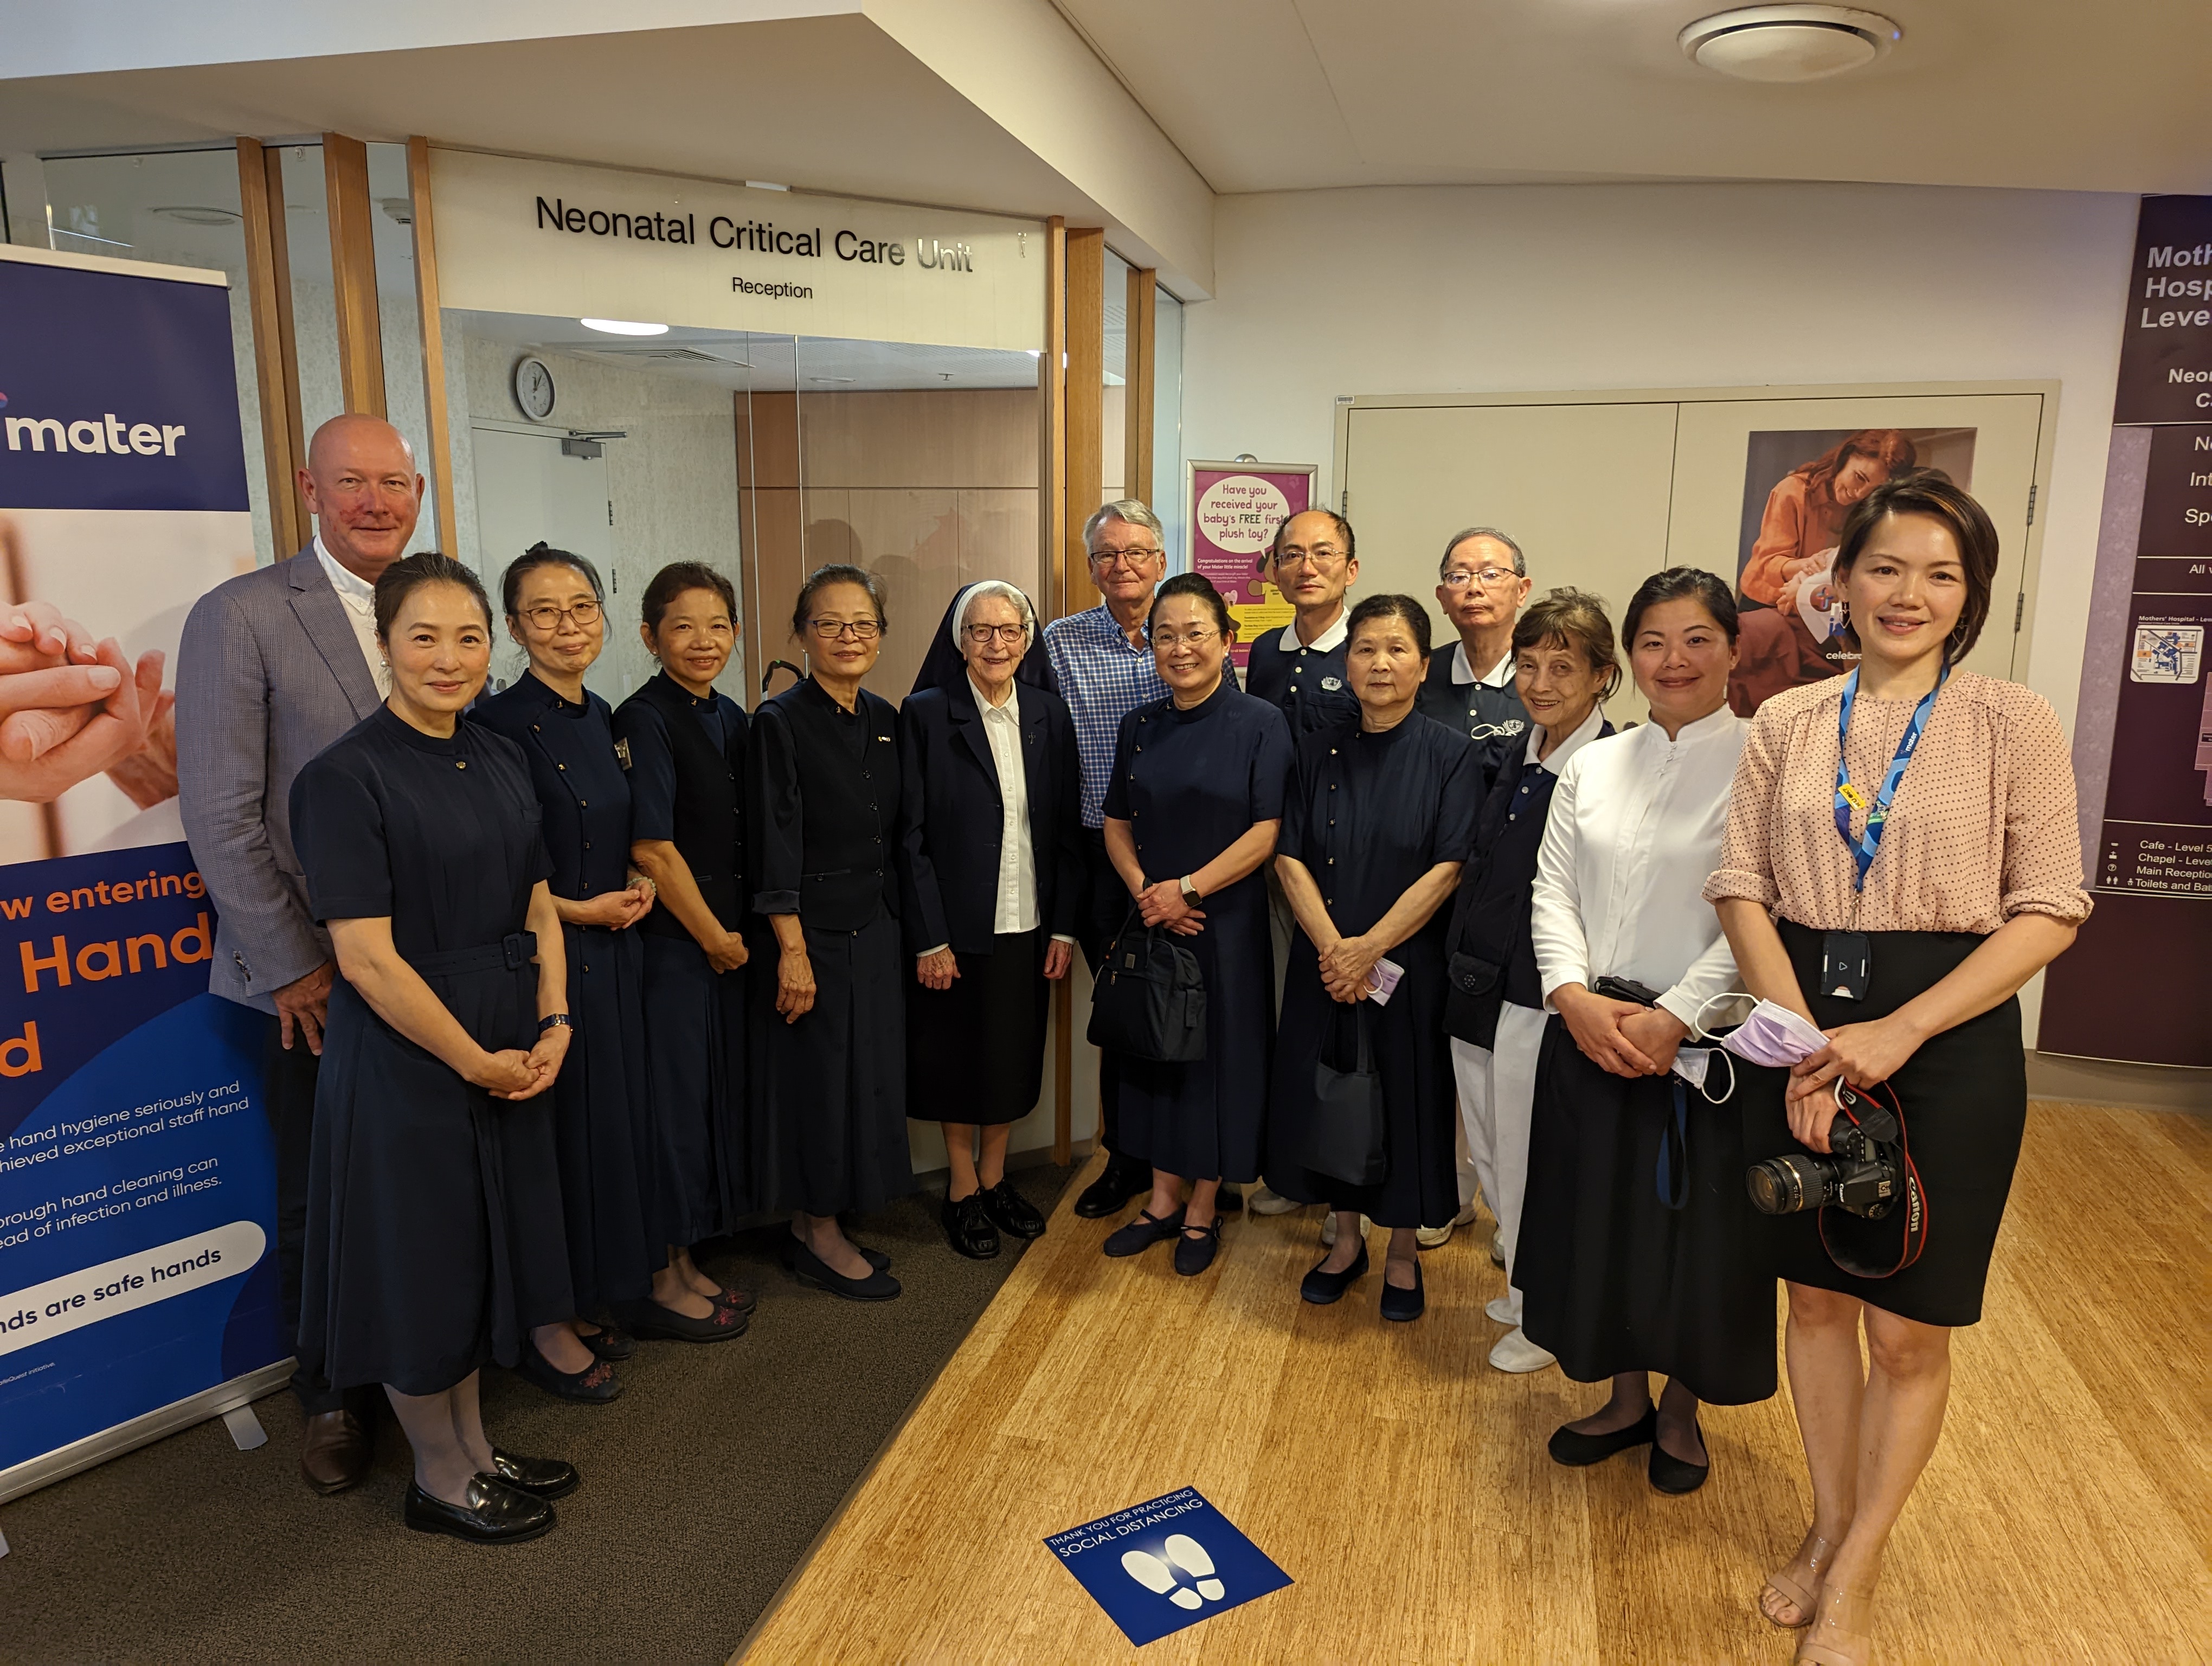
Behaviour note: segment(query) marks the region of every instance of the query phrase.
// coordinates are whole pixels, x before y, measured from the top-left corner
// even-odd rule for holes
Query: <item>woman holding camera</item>
[[[1225,672],[1236,629],[1225,602],[1202,574],[1171,576],[1157,591],[1148,619],[1154,661],[1170,694],[1124,716],[1103,805],[1103,843],[1144,926],[1166,927],[1196,957],[1206,999],[1206,1057],[1183,1064],[1117,1055],[1120,1134],[1123,1151],[1151,1165],[1152,1193],[1136,1218],[1107,1237],[1104,1254],[1126,1257],[1172,1238],[1176,1273],[1196,1277],[1213,1262],[1221,1231],[1215,1199],[1221,1183],[1256,1180],[1262,1149],[1273,1025],[1272,963],[1267,893],[1257,870],[1273,856],[1293,757],[1287,725],[1279,708],[1238,691]]]
[[[1659,1491],[1686,1493],[1706,1481],[1710,1462],[1697,1419],[1698,1403],[1741,1404],[1770,1397],[1776,1388],[1772,1275],[1760,1262],[1736,1112],[1716,1108],[1675,1068],[1694,1073],[1709,1055],[1677,1051],[1735,978],[1729,946],[1700,891],[1718,860],[1744,724],[1725,704],[1737,630],[1733,593],[1715,575],[1678,567],[1647,578],[1626,606],[1621,637],[1650,721],[1578,751],[1557,781],[1539,854],[1530,925],[1542,997],[1556,1013],[1541,1046],[1516,1274],[1524,1294],[1522,1330],[1576,1382],[1612,1381],[1605,1407],[1554,1432],[1548,1448],[1555,1462],[1578,1467],[1649,1444],[1648,1478]],[[1655,1410],[1647,1373],[1669,1378]]]
[[[1950,1329],[1978,1322],[1986,1274],[2024,1128],[2026,1090],[2017,989],[2069,945],[2091,905],[2082,885],[2074,781],[2066,741],[2047,702],[2023,688],[1958,669],[1988,618],[1999,548],[1990,519],[1973,498],[1941,477],[1922,474],[1878,485],[1846,520],[1834,567],[1861,658],[1855,673],[1775,696],[1754,718],[1737,775],[1724,857],[1708,885],[1749,991],[1811,1019],[1828,1044],[1790,1070],[1746,1073],[1747,1119],[1767,1128],[1766,1152],[1830,1152],[1842,1085],[1895,1095],[1932,1228],[1921,1256],[1890,1277],[1862,1277],[1830,1259],[1831,1243],[1866,1270],[1898,1259],[1905,1225],[1809,1209],[1772,1222],[1790,1301],[1786,1353],[1811,1479],[1814,1517],[1796,1554],[1759,1593],[1761,1612],[1778,1626],[1809,1627],[1798,1661],[1851,1666],[1869,1657],[1873,1593],[1888,1535],[1938,1439],[1948,1396]]]

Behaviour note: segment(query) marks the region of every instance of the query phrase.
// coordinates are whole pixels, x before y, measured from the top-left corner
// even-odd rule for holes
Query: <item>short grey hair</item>
[[[1036,626],[1035,611],[1026,594],[1012,582],[995,579],[979,581],[969,587],[962,598],[953,623],[955,649],[963,649],[963,638],[971,609],[979,599],[994,596],[1010,602],[1018,613],[1024,629],[1024,649],[1034,643]]]
[[[1106,521],[1117,520],[1149,531],[1160,541],[1164,550],[1165,533],[1162,522],[1143,502],[1131,497],[1107,502],[1091,514],[1084,525],[1083,534],[1087,552],[1097,532]]]
[[[1440,581],[1449,570],[1453,556],[1459,545],[1474,538],[1486,538],[1496,541],[1510,550],[1516,576],[1527,577],[1527,566],[1522,549],[1511,537],[1497,528],[1486,526],[1477,526],[1466,528],[1454,534],[1448,541],[1439,568]]]

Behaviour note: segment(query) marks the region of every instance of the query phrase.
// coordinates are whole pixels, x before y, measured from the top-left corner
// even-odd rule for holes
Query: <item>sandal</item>
[[[1836,1547],[1809,1529],[1794,1557],[1784,1568],[1768,1576],[1755,1603],[1763,1618],[1780,1629],[1798,1629],[1810,1625],[1817,1608],[1823,1568],[1832,1559]],[[1786,1621],[1778,1618],[1768,1601],[1770,1591],[1796,1609],[1799,1618]]]
[[[1796,1666],[1867,1666],[1871,1659],[1874,1593],[1850,1591],[1823,1584],[1814,1619],[1802,1637],[1795,1657]]]

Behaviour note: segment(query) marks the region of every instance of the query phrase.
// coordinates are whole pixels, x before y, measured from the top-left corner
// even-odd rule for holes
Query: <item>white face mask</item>
[[[1829,1042],[1823,1033],[1796,1012],[1763,999],[1738,1028],[1719,1040],[1718,1045],[1747,1061],[1764,1066],[1785,1068],[1825,1049]]]
[[[1727,1089],[1716,1096],[1707,1085],[1717,1049],[1689,1047],[1677,1048],[1672,1071],[1697,1089],[1711,1104],[1723,1104],[1732,1096],[1735,1082],[1732,1061],[1722,1061],[1728,1069],[1729,1079]]]

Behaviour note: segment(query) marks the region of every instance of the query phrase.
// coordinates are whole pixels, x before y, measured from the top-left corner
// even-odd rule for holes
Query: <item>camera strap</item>
[[[1671,1117],[1662,1123],[1655,1177],[1658,1200],[1669,1211],[1680,1211],[1686,1206],[1689,1187],[1689,1168],[1686,1152],[1687,1085],[1680,1075],[1671,1075],[1672,1101]]]
[[[1818,1225],[1823,1249],[1839,1270],[1869,1280],[1891,1278],[1917,1262],[1924,1250],[1929,1227],[1928,1201],[1910,1150],[1905,1119],[1893,1090],[1883,1084],[1862,1091],[1869,1099],[1880,1096],[1896,1122],[1903,1176],[1902,1237],[1897,1257],[1887,1268],[1869,1263],[1848,1250],[1840,1250],[1829,1237],[1827,1219],[1832,1210],[1825,1207],[1818,1212]],[[1838,1097],[1839,1114],[1859,1128],[1858,1118],[1843,1104]]]

